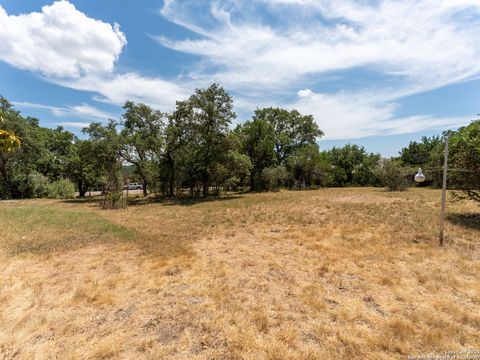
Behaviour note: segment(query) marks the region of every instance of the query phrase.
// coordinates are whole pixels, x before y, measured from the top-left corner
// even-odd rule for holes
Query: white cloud
[[[52,5],[42,7],[42,11],[18,15],[8,15],[4,8],[0,5],[0,59],[18,68],[42,73],[47,76],[64,77],[78,77],[84,74],[111,72],[126,42],[126,38],[117,24],[112,25],[89,17],[76,9],[74,5],[67,1],[55,1]]]
[[[133,72],[125,73],[115,72],[115,65],[126,43],[126,38],[117,24],[112,25],[90,17],[78,10],[68,0],[55,1],[52,5],[42,7],[42,11],[19,15],[8,15],[2,6],[0,6],[0,59],[18,68],[41,73],[45,80],[74,89],[96,93],[95,100],[121,106],[128,100],[143,102],[169,111],[175,107],[175,101],[188,95],[186,88],[191,91],[193,85],[177,85],[175,81],[169,81],[158,78],[146,77]],[[46,107],[56,116],[76,116],[92,119],[104,119],[110,116],[90,106],[84,104],[74,107]],[[39,107],[44,105],[30,104]]]
[[[305,90],[301,90],[297,92],[298,97],[302,98],[309,97],[313,95],[313,92],[309,89],[303,89]]]
[[[441,130],[447,128],[455,128],[469,123],[472,119],[468,117],[438,117],[427,115],[418,115],[403,117],[395,117],[398,104],[388,101],[384,101],[374,94],[362,93],[317,94],[307,89],[298,92],[298,99],[287,107],[296,109],[303,113],[312,114],[321,128],[325,133],[325,139],[349,139],[380,135],[391,135],[416,132],[426,130]]]
[[[70,122],[66,121],[68,122],[60,122],[59,125],[65,127],[65,128],[82,129],[89,126],[91,124],[87,122]]]
[[[94,107],[84,103],[85,104],[74,106],[69,109],[71,113],[82,115],[80,117],[90,118],[103,119],[112,119],[116,117],[114,115],[100,110]]]
[[[315,115],[327,138],[332,139],[403,133],[465,124],[469,120],[463,117],[446,118],[427,115],[420,115],[398,118],[396,114],[402,97],[440,88],[448,85],[480,77],[480,0],[380,0],[376,1],[294,0],[258,0],[254,2],[241,2],[234,0],[210,1],[211,7],[200,6],[199,2],[190,0],[169,0],[160,12],[164,17],[196,33],[196,37],[180,40],[157,36],[156,41],[164,47],[202,57],[201,66],[188,75],[193,79],[212,79],[220,81],[236,94],[243,106],[250,106],[253,97],[259,105],[267,102],[296,107],[301,111]],[[298,91],[298,99],[291,99],[291,94],[306,86],[319,88],[333,83],[328,77],[343,71],[342,78],[333,80],[348,87],[342,92],[319,94],[307,89]],[[350,90],[349,70],[366,71],[375,74],[376,79]],[[262,14],[268,11],[268,20],[262,22]]]
[[[393,74],[404,79],[407,87],[418,90],[431,89],[478,76],[480,72],[480,46],[477,40],[480,36],[480,21],[465,15],[480,12],[480,1],[433,1],[429,0],[377,1],[370,5],[365,2],[321,0],[264,0],[270,7],[271,14],[283,20],[280,26],[270,26],[261,23],[253,17],[243,16],[236,23],[228,13],[228,9],[236,15],[249,10],[239,3],[231,1],[213,1],[210,13],[210,25],[202,26],[206,15],[192,11],[193,3],[189,1],[169,1],[161,14],[177,23],[203,36],[195,39],[171,40],[159,35],[156,40],[162,45],[175,50],[204,57],[211,66],[206,73],[211,76],[212,69],[220,67],[223,71],[214,71],[215,75],[226,80],[227,84],[233,87],[261,87],[273,88],[301,83],[312,76],[340,70],[362,67],[370,67],[386,75]],[[290,15],[290,21],[281,15],[285,12]],[[335,19],[326,23],[325,18]],[[290,7],[278,7],[279,3]]]
[[[15,101],[11,103],[13,103],[16,107],[21,108],[30,108],[50,111],[54,116],[59,117],[72,117],[84,119],[88,119],[96,121],[104,121],[109,119],[113,119],[117,117],[116,115],[109,113],[103,111],[90,105],[84,103],[80,105],[65,107],[52,106],[48,105],[26,102],[21,102]]]
[[[176,100],[181,100],[187,97],[189,92],[186,88],[178,85],[172,81],[168,81],[157,78],[145,77],[135,73],[126,73],[109,76],[86,76],[79,79],[69,80],[55,80],[56,83],[78,90],[95,92],[101,95],[94,98],[95,100],[112,104],[122,105],[129,100],[144,103],[158,108],[165,111],[174,109]]]

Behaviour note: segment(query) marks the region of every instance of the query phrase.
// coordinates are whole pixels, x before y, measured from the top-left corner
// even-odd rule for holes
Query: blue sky
[[[119,117],[122,111],[121,106],[126,100],[141,101],[165,111],[173,110],[176,101],[185,98],[196,88],[218,81],[233,95],[239,122],[249,119],[256,107],[280,106],[313,115],[326,136],[319,142],[323,149],[352,142],[362,145],[370,151],[392,156],[410,141],[466,124],[480,113],[480,0],[377,0],[373,1],[333,0],[186,0],[102,1],[80,0],[63,1],[17,0],[0,0],[0,94],[12,101],[23,114],[38,117],[42,125],[54,127],[60,124],[76,133],[89,122]]]

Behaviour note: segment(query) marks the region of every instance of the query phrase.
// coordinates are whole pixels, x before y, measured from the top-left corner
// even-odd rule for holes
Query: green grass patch
[[[64,250],[83,246],[94,243],[101,243],[111,241],[135,241],[140,235],[133,229],[113,223],[95,212],[72,210],[49,205],[22,205],[0,208],[0,227],[2,235],[0,242],[0,248],[10,254],[33,253],[42,253],[57,250]]]

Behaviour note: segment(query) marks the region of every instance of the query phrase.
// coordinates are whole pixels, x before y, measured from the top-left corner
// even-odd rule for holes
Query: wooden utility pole
[[[449,137],[448,134],[445,138],[445,150],[444,157],[443,176],[442,191],[441,206],[440,221],[440,225],[439,242],[440,246],[443,246],[444,240],[444,230],[445,218],[446,196],[447,177],[448,165]]]

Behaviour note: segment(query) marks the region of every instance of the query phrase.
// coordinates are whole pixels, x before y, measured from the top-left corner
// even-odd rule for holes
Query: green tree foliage
[[[206,89],[197,89],[191,97],[184,103],[179,106],[186,117],[190,126],[189,131],[189,135],[190,145],[187,150],[189,159],[187,161],[190,166],[191,172],[191,182],[195,183],[198,179],[201,183],[204,198],[208,195],[209,188],[213,171],[218,165],[225,162],[225,155],[227,154],[229,145],[228,139],[229,127],[236,116],[233,110],[233,100],[223,88],[218,84],[214,83]]]
[[[274,166],[263,169],[263,177],[265,184],[266,190],[278,191],[280,187],[284,184],[288,177],[287,169],[282,164],[278,166]]]
[[[443,147],[444,142],[440,136],[427,137],[423,136],[420,142],[411,141],[407,147],[403,148],[400,152],[400,159],[403,164],[415,166],[416,167],[423,166],[430,163],[437,157],[436,155]]]
[[[158,194],[176,196],[188,191],[195,196],[207,196],[212,190],[217,194],[227,190],[239,190],[249,186],[251,191],[276,190],[282,186],[299,189],[321,186],[385,186],[391,190],[401,190],[406,186],[405,177],[406,169],[423,167],[428,178],[440,177],[444,142],[442,137],[422,138],[421,142],[412,142],[402,150],[398,159],[381,162],[380,155],[367,152],[362,146],[350,145],[321,152],[316,140],[323,135],[312,116],[301,114],[297,111],[274,108],[257,109],[252,119],[230,129],[235,116],[232,97],[219,85],[214,83],[206,89],[198,89],[186,100],[177,102],[174,112],[167,114],[141,103],[125,102],[123,117],[118,121],[111,120],[107,124],[93,123],[82,131],[88,139],[80,139],[60,127],[53,129],[41,127],[37,119],[21,116],[6,99],[0,97],[0,110],[2,134],[12,134],[21,139],[21,146],[12,151],[5,151],[5,142],[1,144],[0,159],[0,198],[36,197],[71,197],[75,184],[80,196],[84,196],[90,188],[102,186],[107,192],[108,207],[116,207],[122,198],[122,186],[128,180],[142,181],[144,194],[153,189]],[[466,171],[450,172],[449,185],[465,191],[458,196],[480,200],[479,120],[453,133],[451,139],[451,166]]]
[[[271,185],[271,174],[278,170],[271,170],[280,165],[287,173],[284,183],[293,188],[303,188],[321,183],[324,177],[324,164],[321,160],[318,145],[315,141],[324,134],[318,127],[311,115],[303,115],[295,110],[290,111],[278,108],[265,108],[256,110],[252,120],[238,126],[235,132],[239,136],[242,147],[242,151],[248,155],[252,163],[252,170],[250,176],[250,191],[268,189]]]
[[[194,160],[194,142],[196,137],[192,130],[193,120],[194,114],[192,110],[191,105],[188,101],[179,101],[176,105],[176,109],[168,118],[168,124],[165,130],[165,145],[160,167],[159,173],[162,184],[162,192],[171,196],[175,196],[175,189],[180,187],[185,184],[193,190],[196,183],[196,173],[195,168],[189,167],[195,165]]]
[[[73,133],[66,131],[61,127],[57,127],[56,129],[52,129],[41,127],[37,127],[44,146],[42,157],[38,160],[37,165],[40,172],[48,176],[51,181],[66,177],[68,176],[68,166],[71,160],[74,144],[76,139]]]
[[[142,181],[143,187],[143,194],[147,197],[147,187],[150,179],[152,179],[154,167],[152,163],[159,163],[161,158],[164,144],[164,140],[165,114],[144,104],[128,101],[124,106],[123,122],[121,124],[123,128],[120,133],[120,154],[125,161],[135,166],[136,172]]]
[[[34,184],[45,184],[44,178],[50,183],[62,179],[68,179],[76,185],[80,196],[84,196],[89,189],[101,185],[112,192],[119,192],[123,184],[122,169],[128,164],[133,165],[135,175],[143,182],[145,196],[149,187],[157,188],[162,194],[173,196],[189,187],[191,194],[207,196],[209,189],[236,189],[240,186],[250,186],[250,190],[262,190],[283,185],[294,187],[298,184],[309,186],[321,184],[325,176],[325,166],[315,140],[322,134],[311,116],[304,116],[297,112],[271,108],[257,110],[253,119],[231,131],[230,126],[235,117],[232,99],[220,85],[213,84],[205,89],[198,89],[186,101],[178,101],[174,113],[164,114],[144,104],[128,102],[124,105],[125,112],[120,121],[111,121],[107,124],[93,123],[82,131],[89,139],[79,139],[61,128],[53,129],[41,128],[36,119],[21,117],[6,100],[2,101],[2,115],[7,114],[6,128],[25,139],[21,149],[14,154],[2,154],[0,165],[2,197],[45,196]],[[274,172],[282,175],[286,170],[287,176],[273,176]],[[272,183],[272,178],[279,180]]]
[[[50,182],[68,176],[68,167],[72,145],[75,139],[74,135],[60,127],[56,129],[40,128],[38,120],[30,117],[25,118],[4,98],[0,96],[0,115],[2,119],[2,129],[14,134],[21,139],[21,146],[14,151],[0,151],[0,198],[14,198],[43,196],[43,191],[37,190],[44,187],[36,185],[44,183],[44,178]]]
[[[222,185],[228,189],[237,190],[238,186],[244,183],[246,179],[250,176],[252,165],[249,157],[234,150],[229,150],[225,156],[225,162],[221,163],[216,163],[212,169],[211,179],[218,193],[220,192],[220,188]]]
[[[409,184],[408,180],[409,174],[405,169],[396,162],[392,160],[387,159],[382,162],[377,166],[376,173],[382,184],[384,186],[390,191],[405,191]]]
[[[330,179],[328,170],[329,170],[328,164],[327,162],[320,152],[317,144],[310,144],[299,148],[288,158],[286,168],[290,177],[289,184],[291,188],[302,189],[314,186],[324,186],[328,184]]]
[[[122,192],[123,178],[122,180],[121,143],[121,139],[116,127],[117,125],[114,121],[110,121],[105,125],[98,123],[92,123],[81,131],[89,135],[91,143],[91,148],[92,160],[97,168],[105,177],[105,182],[106,198],[108,201],[103,204],[104,208],[116,208],[120,206],[120,200]]]
[[[462,189],[462,193],[456,193],[459,198],[472,200],[480,202],[480,120],[476,120],[467,126],[461,128],[450,136],[450,167],[458,170],[449,172],[449,183],[455,187]]]
[[[252,167],[250,174],[250,191],[258,191],[265,188],[264,180],[262,176],[264,169],[273,165],[276,159],[274,148],[275,144],[275,134],[274,129],[271,123],[264,119],[258,118],[253,119],[237,126],[235,133],[239,140],[241,151],[249,157]]]
[[[420,142],[413,141],[409,143],[409,145],[401,150],[399,159],[403,166],[417,170],[418,168],[422,168],[426,176],[427,180],[422,186],[428,185],[432,185],[436,187],[441,187],[442,183],[442,174],[441,169],[443,165],[443,157],[444,141],[441,136],[434,136],[430,137],[422,137]]]
[[[99,180],[101,176],[101,172],[97,165],[95,150],[91,140],[81,140],[77,139],[72,148],[72,151],[70,155],[68,166],[68,173],[72,181],[76,184],[80,197],[84,197],[89,189],[98,184]]]
[[[32,198],[41,198],[48,197],[49,193],[49,187],[50,183],[48,178],[42,174],[36,171],[33,171],[27,174],[22,174],[18,176],[24,179],[20,182],[19,189],[23,197]]]
[[[53,182],[48,185],[48,192],[47,196],[50,198],[59,199],[69,199],[74,198],[75,194],[75,185],[70,180],[66,179],[60,179]]]
[[[274,130],[275,138],[274,149],[276,157],[276,165],[285,165],[289,157],[298,149],[308,145],[314,145],[319,137],[323,136],[323,132],[318,127],[312,115],[302,115],[296,110],[289,111],[284,109],[276,108],[265,108],[256,110],[252,120],[261,120],[269,122],[272,126]]]
[[[330,166],[330,174],[333,187],[334,186],[373,186],[378,184],[377,178],[374,171],[380,160],[380,154],[367,153],[364,147],[360,147],[356,145],[348,144],[341,148],[337,148],[335,147],[330,150],[325,152],[325,156]]]

